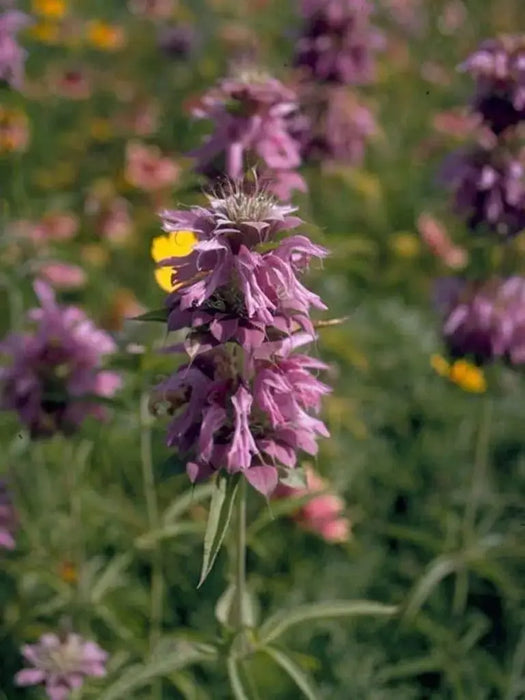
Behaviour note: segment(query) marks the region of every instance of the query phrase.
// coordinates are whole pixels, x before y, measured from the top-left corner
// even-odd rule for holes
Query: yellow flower
[[[60,26],[54,23],[47,21],[41,21],[35,23],[29,30],[29,32],[34,39],[43,43],[50,44],[55,44],[59,42],[60,36]]]
[[[90,133],[93,139],[98,141],[103,142],[110,140],[113,134],[112,124],[111,124],[110,120],[101,118],[94,118],[90,125]]]
[[[446,359],[439,355],[433,355],[430,362],[433,369],[441,376],[446,377],[455,384],[465,391],[472,393],[484,393],[487,388],[486,380],[482,369],[464,359],[457,360],[451,364]]]
[[[197,241],[197,236],[191,231],[184,230],[180,231],[173,231],[157,237],[152,241],[151,254],[153,260],[157,263],[164,259],[175,257],[183,257],[191,253]],[[169,267],[160,267],[155,270],[155,278],[158,284],[164,291],[169,292],[174,291],[178,285],[172,283],[173,268]]]
[[[59,570],[59,575],[61,579],[65,582],[70,584],[74,584],[78,582],[78,572],[76,566],[70,561],[65,561],[60,564]]]
[[[444,358],[441,355],[435,354],[431,356],[430,363],[435,372],[441,376],[446,377],[450,377],[450,363]]]
[[[458,360],[452,364],[450,372],[450,379],[464,390],[473,393],[484,393],[487,387],[485,377],[483,371],[478,367],[465,360]]]
[[[94,20],[88,24],[87,37],[88,42],[100,50],[113,51],[120,49],[124,43],[125,37],[123,28],[115,25],[111,25],[98,20]]]
[[[52,19],[60,19],[65,15],[67,8],[65,0],[33,0],[33,11],[37,14]]]
[[[420,243],[417,237],[413,234],[409,232],[405,232],[398,232],[392,235],[390,240],[390,244],[395,254],[403,258],[408,258],[408,259],[416,257],[420,251]]]

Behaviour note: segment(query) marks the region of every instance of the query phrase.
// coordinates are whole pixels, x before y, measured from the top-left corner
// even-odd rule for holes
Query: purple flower
[[[443,177],[455,191],[455,206],[459,214],[464,216],[469,227],[473,230],[485,228],[504,237],[513,237],[525,228],[525,149],[515,155],[504,148],[487,149],[477,146],[471,149],[458,151],[446,161],[443,171]]]
[[[525,35],[515,35],[486,40],[480,46],[460,67],[469,73],[476,79],[477,89],[473,102],[474,109],[480,113],[485,121],[492,129],[497,134],[525,120]]]
[[[187,349],[198,341],[203,350],[228,341],[235,341],[248,351],[258,347],[264,342],[288,335],[300,328],[313,335],[313,328],[309,318],[310,307],[325,308],[319,297],[304,287],[299,278],[313,257],[323,258],[328,252],[299,233],[282,239],[283,233],[300,225],[301,220],[292,215],[294,208],[279,204],[262,189],[247,194],[240,186],[234,186],[211,199],[209,208],[195,207],[189,210],[166,211],[161,214],[165,231],[190,230],[199,240],[189,256],[165,260],[160,264],[173,267],[173,279],[178,288],[167,299],[169,309],[168,328],[173,331],[188,327],[193,330],[187,341]]]
[[[9,365],[0,369],[0,400],[2,408],[15,411],[34,437],[50,435],[58,431],[69,432],[77,428],[89,414],[102,420],[106,413],[96,398],[112,397],[121,384],[120,376],[114,372],[101,370],[102,358],[115,351],[115,344],[109,335],[95,326],[82,310],[72,306],[62,307],[57,304],[53,292],[44,282],[36,281],[34,287],[42,306],[30,312],[29,318],[37,324],[33,334],[10,334],[0,346],[0,350],[11,360]]]
[[[373,116],[369,109],[357,100],[354,94],[344,87],[328,86],[323,89],[317,86],[303,92],[302,112],[293,122],[296,135],[302,146],[303,157],[306,161],[311,160],[352,165],[360,164],[364,157],[366,142],[376,131],[376,124]]]
[[[72,692],[81,687],[86,677],[101,677],[105,675],[105,665],[108,655],[94,642],[86,641],[77,634],[71,633],[61,637],[55,634],[44,634],[35,645],[25,645],[22,649],[23,656],[32,667],[19,671],[15,678],[15,683],[20,686],[26,686],[44,684],[47,695],[50,700],[66,700]]]
[[[32,22],[29,17],[24,13],[16,10],[8,10],[0,14],[0,80],[4,81],[14,88],[19,89],[23,81],[24,67],[26,51],[20,47],[16,38],[16,33]]]
[[[312,371],[325,369],[325,364],[303,355],[280,356],[273,353],[271,360],[253,357],[244,369],[249,378],[241,378],[235,346],[229,345],[198,356],[192,363],[181,367],[155,390],[152,407],[156,413],[164,406],[174,417],[168,429],[168,445],[177,448],[188,459],[187,470],[191,481],[203,479],[222,469],[232,474],[241,472],[256,489],[268,496],[278,483],[279,469],[295,467],[298,449],[314,455],[317,451],[316,438],[329,435],[324,424],[311,413],[318,413],[321,397],[330,390],[313,376]]]
[[[305,21],[302,34],[297,44],[295,63],[308,75],[318,81],[336,83],[345,85],[369,83],[374,79],[374,51],[382,47],[383,43],[382,35],[369,22],[373,6],[367,0],[303,0],[302,11]]]
[[[301,164],[299,145],[289,132],[289,115],[297,109],[297,99],[295,93],[277,80],[254,70],[240,70],[237,77],[222,80],[217,87],[204,96],[199,107],[193,110],[194,117],[210,119],[214,124],[214,132],[203,144],[191,154],[196,158],[198,170],[213,179],[227,177],[237,180],[242,177],[248,167],[258,166],[263,178],[272,183],[275,195],[287,199],[293,189],[306,191],[306,183],[296,170]]]
[[[525,278],[514,276],[504,279],[493,279],[478,283],[471,283],[458,278],[445,279],[440,281],[437,288],[437,304],[443,315],[443,334],[452,357],[470,356],[480,363],[503,359],[514,365],[525,364]]]
[[[16,511],[12,503],[9,491],[5,482],[0,479],[0,548],[11,550],[15,548],[15,544],[14,533],[17,527],[18,519]]]

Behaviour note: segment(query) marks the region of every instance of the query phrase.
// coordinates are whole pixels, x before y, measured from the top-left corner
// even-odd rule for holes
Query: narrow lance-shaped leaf
[[[153,680],[170,674],[192,664],[210,660],[210,654],[196,647],[188,646],[177,650],[170,654],[158,657],[145,664],[136,664],[123,671],[121,676],[98,696],[98,700],[120,700],[131,697],[131,694],[147,685]]]
[[[261,626],[259,633],[259,641],[263,644],[267,644],[275,640],[291,627],[297,624],[308,621],[343,617],[374,616],[386,617],[394,615],[398,611],[398,607],[373,601],[362,600],[348,601],[339,601],[335,600],[303,605],[290,610],[284,610],[273,615]]]
[[[234,700],[249,700],[249,697],[244,688],[239,670],[239,665],[241,661],[230,656],[227,661],[228,675],[232,692],[232,696]]]
[[[148,311],[140,315],[131,318],[128,320],[147,322],[166,322],[168,317],[169,312],[167,307],[163,307],[161,308]]]
[[[204,551],[202,568],[198,588],[202,585],[212,568],[223,541],[230,522],[238,486],[239,476],[227,476],[219,473],[216,478],[215,487],[210,504],[210,508],[204,541]]]
[[[319,700],[320,696],[306,673],[291,657],[281,650],[272,647],[268,647],[261,650],[271,658],[277,665],[281,667],[294,682],[308,700]]]

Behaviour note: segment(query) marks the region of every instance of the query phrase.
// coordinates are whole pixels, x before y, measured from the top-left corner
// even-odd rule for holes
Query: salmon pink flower
[[[139,142],[131,142],[127,145],[126,154],[126,168],[125,172],[126,178],[131,185],[147,192],[153,192],[168,188],[174,184],[180,178],[180,167],[170,158],[163,155],[157,146],[148,146]]]
[[[345,504],[341,497],[329,491],[328,484],[309,466],[306,470],[306,488],[294,488],[280,483],[274,494],[274,498],[299,498],[311,496],[307,503],[298,508],[294,515],[294,519],[305,529],[316,533],[328,542],[335,543],[341,543],[349,540],[351,527],[348,519],[344,516]]]
[[[15,548],[15,542],[14,535],[17,528],[18,520],[16,511],[12,503],[9,490],[5,481],[0,480],[0,548],[11,550]]]

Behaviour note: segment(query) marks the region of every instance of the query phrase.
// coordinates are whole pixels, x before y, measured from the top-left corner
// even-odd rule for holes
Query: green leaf
[[[233,629],[238,620],[235,608],[237,601],[235,584],[230,584],[226,589],[217,602],[215,609],[215,614],[216,618],[222,625]],[[258,602],[249,590],[245,589],[242,602],[242,623],[245,626],[254,628],[257,623],[258,611]]]
[[[262,625],[259,631],[259,642],[264,645],[272,642],[294,625],[308,621],[345,617],[371,616],[390,617],[398,612],[398,607],[368,600],[342,601],[336,600],[302,605],[290,610],[284,610],[273,615]]]
[[[130,318],[129,320],[147,322],[167,322],[169,311],[167,307],[163,307],[161,308],[148,311],[138,316]]]
[[[215,486],[213,483],[206,483],[201,485],[192,487],[173,501],[167,508],[164,513],[162,518],[165,525],[172,523],[194,505],[206,499],[213,494]]]
[[[294,682],[308,700],[319,700],[319,695],[308,676],[303,670],[292,658],[282,651],[276,648],[271,647],[267,647],[260,650],[271,657],[275,663],[285,671]]]
[[[169,539],[183,535],[202,533],[203,527],[203,523],[197,522],[179,522],[148,532],[137,538],[134,543],[137,548],[142,549],[154,549],[159,541]]]
[[[202,585],[212,569],[228,528],[231,518],[239,481],[238,475],[233,477],[219,473],[216,478],[215,487],[212,497],[204,541],[204,551],[202,568],[198,588]]]
[[[229,657],[227,661],[227,667],[230,684],[233,694],[233,698],[236,700],[249,700],[249,697],[244,688],[240,674],[238,664],[242,663],[241,661],[237,661],[234,657]]]
[[[457,556],[440,556],[433,561],[429,566],[426,572],[416,584],[409,597],[404,610],[405,617],[414,617],[437,585],[445,578],[457,570],[461,563]]]
[[[144,664],[136,664],[127,668],[117,680],[98,696],[98,700],[122,700],[131,696],[131,694],[147,685],[156,679],[167,675],[193,664],[211,659],[210,652],[199,646],[185,643],[181,645],[177,645],[170,653],[165,653],[154,658]]]
[[[307,488],[307,481],[306,474],[303,468],[297,467],[298,468],[286,470],[285,476],[280,477],[280,483],[294,489],[303,489]]]

